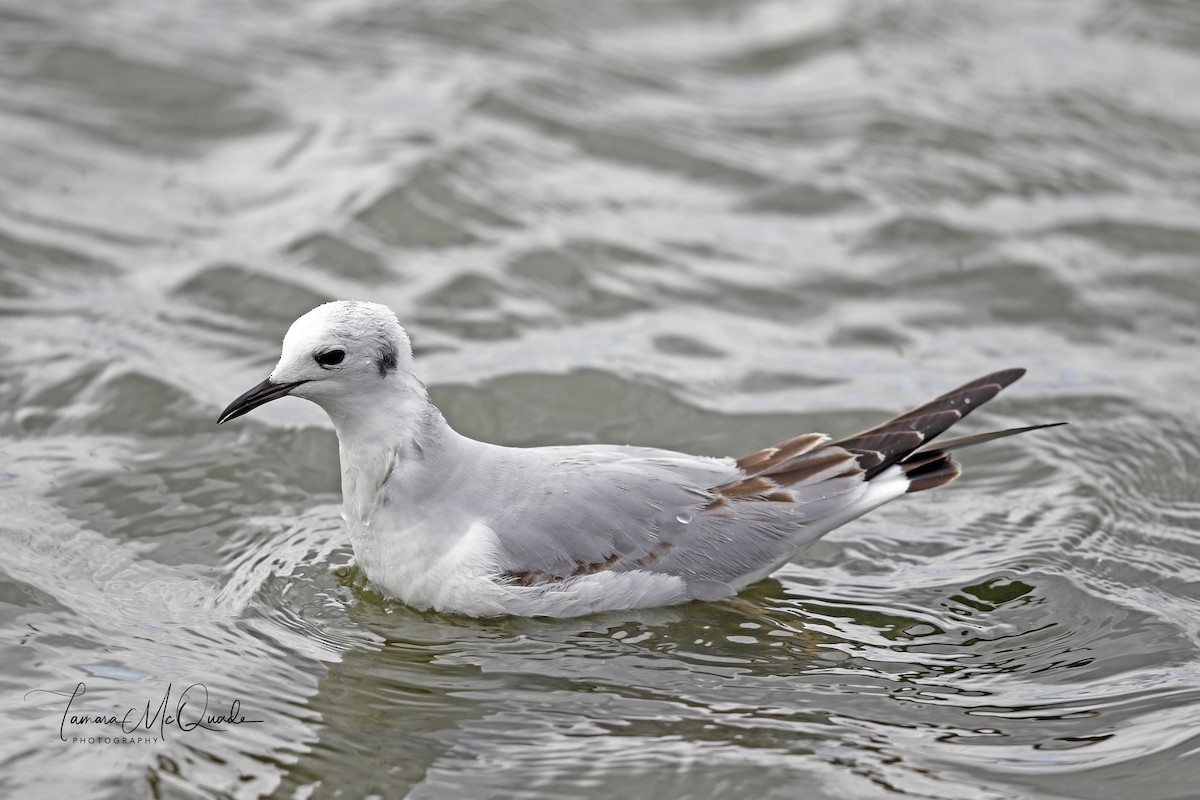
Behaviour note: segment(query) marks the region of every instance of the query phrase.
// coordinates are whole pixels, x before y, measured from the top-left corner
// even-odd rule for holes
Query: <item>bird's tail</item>
[[[855,454],[859,467],[865,470],[868,481],[897,464],[909,481],[908,493],[934,488],[950,482],[960,474],[961,468],[948,451],[1038,429],[1066,424],[1062,422],[1047,423],[963,436],[932,444],[932,440],[975,409],[990,400],[1004,388],[1024,375],[1025,369],[1015,368],[991,373],[961,386],[912,410],[865,431],[831,443]]]

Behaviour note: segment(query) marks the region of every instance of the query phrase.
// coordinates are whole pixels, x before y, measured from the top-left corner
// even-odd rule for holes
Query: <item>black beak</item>
[[[222,413],[217,420],[217,425],[232,419],[241,416],[258,407],[286,395],[293,389],[306,381],[301,381],[289,383],[274,383],[268,378],[235,399]]]

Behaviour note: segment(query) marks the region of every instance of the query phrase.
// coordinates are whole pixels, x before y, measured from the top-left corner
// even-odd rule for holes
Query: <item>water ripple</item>
[[[566,4],[542,0],[160,4],[107,0],[0,7],[0,396],[0,660],[14,697],[0,759],[9,793],[99,796],[755,796],[870,797],[1184,797],[1193,791],[1200,706],[1200,513],[1195,362],[1200,141],[1196,13],[1187,2],[1095,0],[1075,4],[692,2]],[[1029,376],[967,422],[972,430],[1068,418],[1074,424],[963,453],[964,477],[945,491],[907,498],[825,539],[735,601],[570,620],[477,620],[406,609],[366,585],[340,529],[336,438],[318,410],[288,399],[228,430],[212,424],[221,407],[268,372],[290,319],[336,296],[386,301],[404,317],[435,399],[462,432],[501,443],[635,442],[719,455],[752,451],[801,430],[849,433],[995,366],[1027,365]],[[236,697],[265,723],[137,747],[57,746],[62,696],[81,680],[97,707],[138,707],[199,680],[224,704]]]

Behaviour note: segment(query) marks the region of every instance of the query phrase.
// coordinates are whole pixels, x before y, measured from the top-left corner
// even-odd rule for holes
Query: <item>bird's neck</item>
[[[412,449],[419,451],[438,446],[447,435],[453,434],[441,414],[430,400],[425,386],[413,376],[392,375],[374,391],[359,393],[338,403],[325,406],[337,433],[342,450],[365,454]]]
[[[326,407],[338,435],[342,477],[343,509],[353,540],[365,536],[382,505],[406,506],[411,498],[419,498],[437,490],[462,457],[464,449],[457,444],[466,440],[450,428],[440,412],[430,401],[424,386],[412,376],[392,375],[378,391],[358,395],[351,404]]]

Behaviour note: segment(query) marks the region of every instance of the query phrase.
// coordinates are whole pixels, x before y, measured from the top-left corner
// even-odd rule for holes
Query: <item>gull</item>
[[[961,474],[950,450],[1061,423],[1034,425],[929,442],[1025,373],[1019,368],[993,372],[864,432],[836,440],[816,432],[802,435],[740,458],[714,458],[646,447],[607,445],[508,447],[473,440],[452,430],[415,374],[410,340],[395,314],[385,306],[360,300],[324,303],[296,320],[285,334],[280,359],[268,378],[234,400],[218,418],[218,425],[286,395],[311,400],[327,412],[338,435],[344,517],[357,566],[383,592],[413,607],[480,617],[507,615],[560,617],[728,598],[775,571],[824,534],[902,495],[942,486]]]

